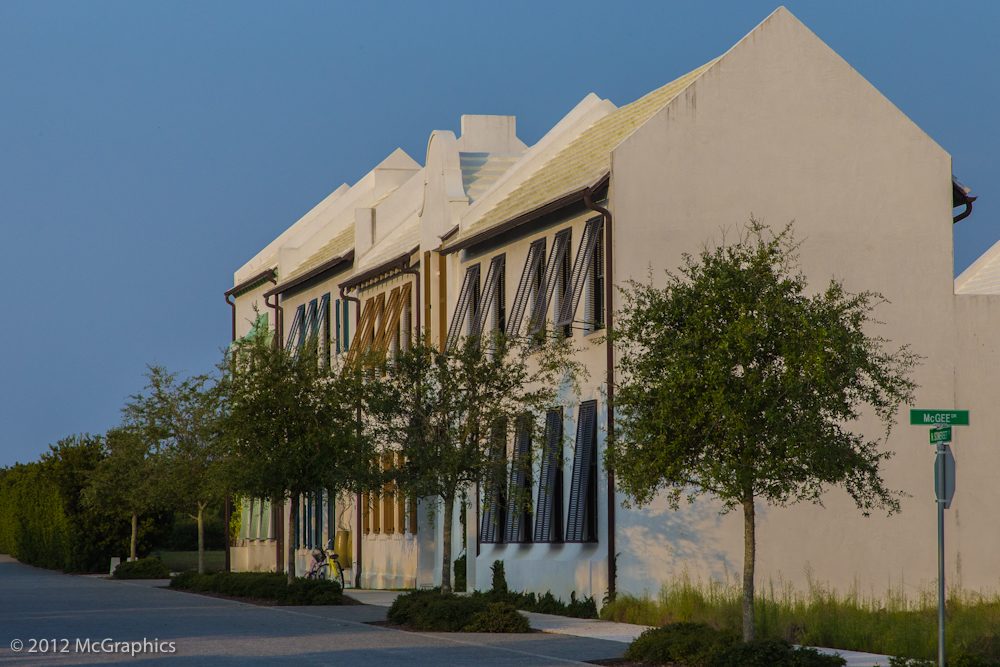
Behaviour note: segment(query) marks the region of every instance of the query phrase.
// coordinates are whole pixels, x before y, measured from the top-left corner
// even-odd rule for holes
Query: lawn
[[[189,570],[196,570],[198,566],[198,551],[161,551],[151,553],[150,556],[159,557],[169,570],[173,572],[181,572]],[[221,571],[224,567],[225,551],[205,551],[205,569]]]

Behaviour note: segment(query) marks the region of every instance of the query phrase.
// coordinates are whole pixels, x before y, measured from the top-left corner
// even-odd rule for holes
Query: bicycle
[[[339,581],[343,591],[345,585],[344,570],[338,560],[339,556],[333,552],[333,541],[329,539],[326,550],[320,547],[313,548],[312,555],[314,560],[310,569],[306,576],[307,579],[331,580]]]

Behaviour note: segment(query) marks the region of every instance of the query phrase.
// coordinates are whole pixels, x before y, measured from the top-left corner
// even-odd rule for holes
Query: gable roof
[[[1000,294],[1000,242],[997,242],[979,258],[956,278],[954,282],[954,294]]]
[[[599,119],[554,155],[534,173],[512,191],[466,230],[451,239],[443,249],[446,252],[466,245],[465,241],[514,218],[562,199],[568,195],[594,185],[609,173],[611,152],[637,128],[670,102],[714,63],[716,59],[633,102]]]

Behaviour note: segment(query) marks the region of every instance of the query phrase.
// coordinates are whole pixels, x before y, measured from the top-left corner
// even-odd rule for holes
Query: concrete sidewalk
[[[631,642],[650,626],[639,625],[592,619],[582,619],[528,612],[522,612],[528,619],[532,628],[543,632],[627,643]],[[847,660],[847,667],[876,667],[888,665],[888,656],[852,651],[822,648],[816,647],[819,652],[827,654],[839,654]],[[388,607],[403,591],[348,589],[345,594],[365,604]]]

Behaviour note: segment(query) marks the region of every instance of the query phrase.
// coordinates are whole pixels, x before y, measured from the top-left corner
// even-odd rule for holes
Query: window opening
[[[480,530],[480,543],[503,543],[503,528],[506,524],[506,499],[504,489],[506,466],[506,424],[501,422],[493,425],[491,455],[494,465],[489,478],[485,484],[486,500],[483,507]]]
[[[595,259],[598,254],[598,248],[602,234],[603,219],[598,217],[587,221],[577,255],[571,273],[566,272],[565,296],[561,301],[557,316],[556,325],[569,327],[575,319],[579,301],[587,285],[591,270],[595,265]],[[591,289],[588,300],[592,297],[593,293]]]
[[[582,542],[597,541],[597,487],[596,424],[596,401],[587,401],[581,404],[578,415],[576,446],[572,475],[566,536],[566,542]]]
[[[530,497],[532,485],[531,472],[532,461],[530,456],[531,442],[531,430],[530,415],[519,419],[509,477],[508,509],[505,528],[505,541],[511,543],[528,542],[532,541],[532,513],[530,507]]]
[[[470,336],[482,336],[486,331],[487,322],[493,311],[493,305],[497,300],[498,286],[501,282],[505,268],[505,253],[491,259],[487,273],[481,299],[475,311],[474,325],[470,330]]]
[[[467,267],[461,290],[449,329],[446,341],[446,349],[453,347],[457,343],[467,316],[471,313],[470,326],[478,305],[480,264],[475,264]]]
[[[533,305],[532,314],[529,324],[529,336],[544,335],[544,331],[549,305],[556,287],[559,272],[563,270],[564,259],[569,248],[572,229],[568,228],[560,231],[555,235],[552,253],[549,257],[542,279],[537,291],[537,296]]]
[[[512,306],[509,319],[506,324],[506,332],[508,336],[516,336],[520,335],[521,324],[529,302],[535,292],[537,282],[539,278],[541,269],[544,265],[546,245],[546,238],[535,240],[530,246],[528,253]]]
[[[536,511],[534,542],[563,542],[563,479],[564,475],[562,462],[563,446],[563,409],[559,408],[548,411],[546,417],[545,442],[542,455],[540,481]]]

